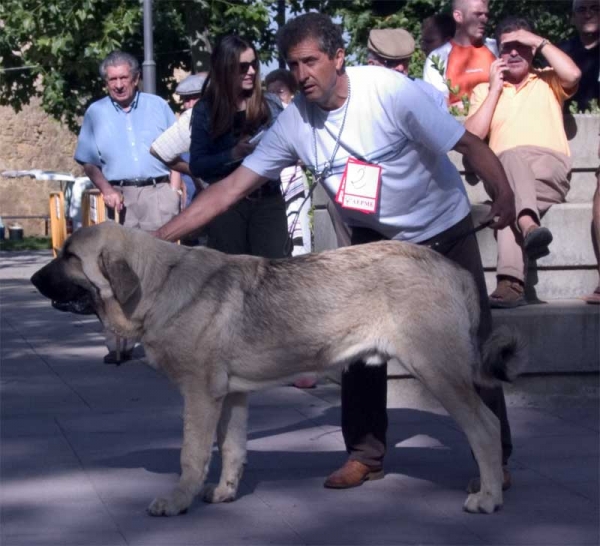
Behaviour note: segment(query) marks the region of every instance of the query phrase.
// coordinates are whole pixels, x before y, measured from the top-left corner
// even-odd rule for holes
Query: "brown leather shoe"
[[[512,480],[510,472],[507,467],[508,466],[503,466],[503,477],[502,490],[505,491],[509,489],[512,484]],[[480,482],[480,478],[478,477],[470,480],[469,484],[468,484],[466,489],[467,493],[478,493],[481,487]]]
[[[370,467],[356,460],[348,460],[343,466],[331,474],[324,483],[324,487],[328,488],[341,489],[356,487],[361,485],[366,481],[380,479],[384,477],[384,472],[382,467]]]

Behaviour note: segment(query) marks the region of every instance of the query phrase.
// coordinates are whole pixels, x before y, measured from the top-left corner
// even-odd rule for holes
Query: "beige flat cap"
[[[368,49],[385,59],[404,59],[409,57],[414,53],[415,47],[415,43],[414,39],[410,33],[403,29],[397,29],[388,28],[384,29],[374,29],[369,32]]]

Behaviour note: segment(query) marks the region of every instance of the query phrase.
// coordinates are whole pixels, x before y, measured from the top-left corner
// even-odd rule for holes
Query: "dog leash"
[[[462,240],[488,227],[492,224],[493,220],[489,220],[469,230],[464,233],[450,239],[442,241],[437,241],[431,244],[424,245],[433,250],[438,250],[442,246],[453,244]]]
[[[428,245],[424,245],[433,250],[437,250],[442,246],[453,244],[479,232],[492,224],[493,220],[491,219],[451,239],[443,241],[437,241]],[[298,210],[294,213],[296,217],[293,222],[291,227],[288,232],[288,237],[284,246],[284,255],[290,255],[293,247],[293,233],[299,218],[300,211],[306,202],[312,195],[322,176],[319,176],[310,187],[309,191]]]
[[[314,181],[311,186],[309,182],[309,190],[303,199],[298,210],[293,212],[292,214],[294,217],[290,227],[288,229],[288,236],[283,249],[284,256],[291,256],[293,248],[293,235],[296,229],[299,220],[300,214],[304,206],[311,197],[314,191],[323,176],[321,175]]]

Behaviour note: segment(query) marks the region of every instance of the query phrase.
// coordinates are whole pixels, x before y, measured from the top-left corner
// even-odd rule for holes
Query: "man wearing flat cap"
[[[408,76],[408,68],[411,57],[415,49],[415,42],[411,34],[404,29],[394,28],[387,28],[385,29],[374,29],[370,31],[368,42],[368,64],[373,65],[378,65],[393,69]]]
[[[387,28],[385,29],[372,29],[369,34],[367,60],[367,64],[371,65],[387,67],[408,77],[408,69],[410,61],[415,49],[415,42],[413,37],[408,31],[398,28]],[[446,101],[444,95],[433,86],[418,78],[411,78],[416,84],[444,110],[446,110]]]
[[[175,93],[179,95],[183,103],[184,111],[176,122],[159,136],[152,144],[150,152],[173,170],[183,174],[182,178],[186,189],[186,198],[185,205],[188,206],[196,192],[202,189],[201,182],[193,178],[189,169],[189,149],[191,141],[191,131],[190,124],[193,107],[200,100],[205,77],[201,74],[192,74],[183,79],[176,87]]]
[[[202,74],[193,74],[189,75],[179,82],[174,92],[179,95],[183,103],[184,108],[186,111],[194,106],[200,98],[202,93],[202,88],[205,82],[206,76]]]

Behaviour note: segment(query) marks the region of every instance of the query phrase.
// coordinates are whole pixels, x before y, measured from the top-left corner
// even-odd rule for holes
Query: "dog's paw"
[[[463,509],[468,512],[473,513],[483,513],[490,514],[502,507],[502,499],[495,500],[492,495],[479,492],[479,493],[470,494],[467,498],[464,504]]]
[[[177,502],[172,499],[158,497],[152,501],[147,510],[148,513],[153,516],[173,516],[186,513],[188,506],[184,505],[180,502]]]
[[[236,494],[236,490],[230,487],[226,486],[222,486],[214,484],[207,484],[204,489],[203,494],[203,500],[208,503],[214,503],[231,502],[235,500]]]

